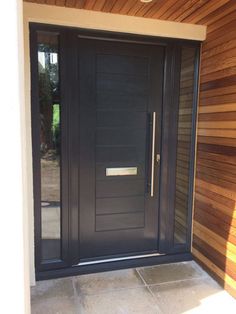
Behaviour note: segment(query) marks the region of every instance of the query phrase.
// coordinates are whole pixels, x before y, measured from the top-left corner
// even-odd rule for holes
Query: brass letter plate
[[[119,167],[121,168],[106,168],[106,176],[124,176],[137,175],[137,167],[127,167],[123,168]]]

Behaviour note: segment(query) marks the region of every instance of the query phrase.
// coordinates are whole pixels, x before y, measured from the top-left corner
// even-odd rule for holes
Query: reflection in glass
[[[60,144],[61,140],[60,123],[60,110],[59,87],[59,74],[58,51],[58,35],[43,32],[38,32],[38,74],[39,94],[40,116],[40,141],[41,163],[41,228],[42,260],[60,259],[61,253],[61,229],[60,225],[61,217],[60,168]]]
[[[175,244],[182,244],[186,243],[187,233],[188,206],[189,194],[189,175],[191,151],[192,121],[194,77],[194,66],[196,49],[191,47],[183,47],[182,50],[180,84],[179,115],[178,120],[178,132],[177,153],[176,176],[176,185],[175,208],[175,222],[174,240]]]

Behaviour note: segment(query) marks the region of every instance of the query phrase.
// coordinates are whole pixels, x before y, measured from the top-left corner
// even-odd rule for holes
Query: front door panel
[[[79,255],[81,260],[146,253],[158,252],[158,213],[159,191],[159,165],[155,158],[160,152],[160,142],[163,70],[164,48],[159,46],[109,42],[110,41],[83,39],[79,38],[78,43],[78,58],[79,62],[78,77],[79,107],[80,113],[78,138],[80,151],[79,164],[80,173],[79,194]]]

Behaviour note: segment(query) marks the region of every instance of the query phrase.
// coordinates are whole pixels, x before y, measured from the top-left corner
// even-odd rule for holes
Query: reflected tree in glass
[[[57,35],[40,32],[38,35],[38,74],[39,94],[40,116],[40,142],[41,164],[41,216],[42,224],[41,226],[42,260],[60,259],[61,253],[61,192],[60,188],[61,184],[60,159],[60,139],[61,141],[60,118],[59,79],[58,48],[58,39]]]

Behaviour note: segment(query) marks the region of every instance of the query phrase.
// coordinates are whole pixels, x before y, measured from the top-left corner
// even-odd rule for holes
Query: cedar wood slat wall
[[[236,23],[232,16],[236,17],[236,10],[209,25],[207,39],[202,48],[202,52],[198,125],[198,142],[196,175],[193,241],[193,253],[196,258],[213,273],[226,288],[236,297],[236,34],[235,29]]]
[[[236,34],[235,30],[236,24],[236,0],[157,0],[147,4],[141,3],[137,0],[27,0],[24,1],[80,8],[115,13],[133,15],[175,21],[208,25],[208,36],[202,47],[202,60],[200,80],[201,85],[200,90],[197,158],[194,219],[193,253],[196,258],[236,297]]]

